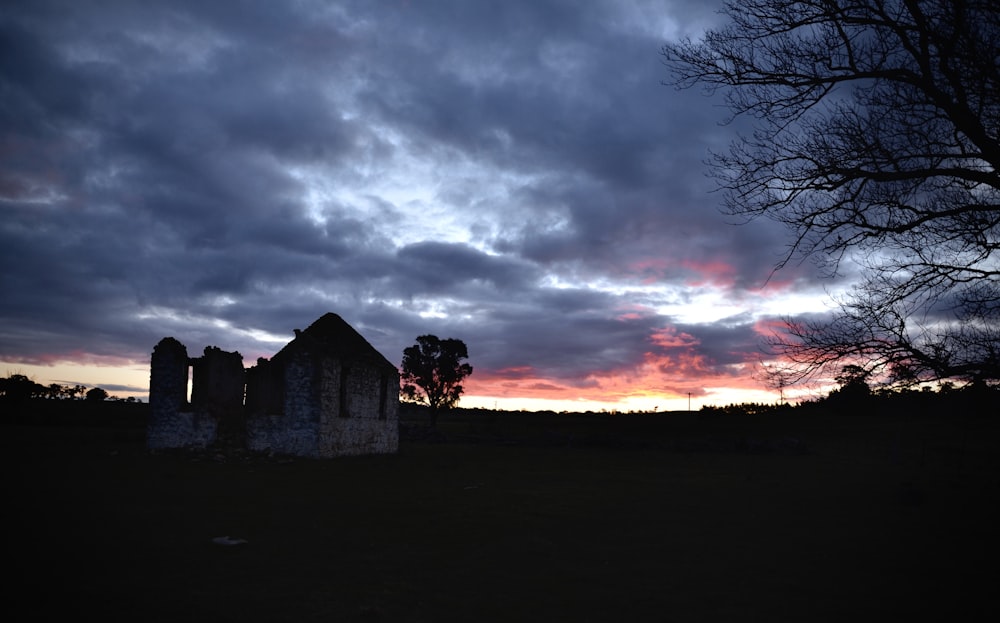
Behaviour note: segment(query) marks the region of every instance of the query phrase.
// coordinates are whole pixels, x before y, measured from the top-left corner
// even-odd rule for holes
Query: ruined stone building
[[[398,444],[399,371],[337,314],[327,313],[303,331],[295,330],[295,338],[269,360],[260,358],[254,367],[244,369],[241,354],[208,346],[201,357],[190,358],[184,345],[169,336],[155,346],[151,361],[150,400],[151,413],[146,439],[149,449],[221,447],[320,458],[350,455],[396,453]],[[191,382],[191,397],[187,398],[189,374]]]

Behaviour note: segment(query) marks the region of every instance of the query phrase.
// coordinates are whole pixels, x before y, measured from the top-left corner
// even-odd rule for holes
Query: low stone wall
[[[218,435],[218,420],[205,412],[195,411],[175,411],[150,421],[147,430],[147,448],[152,449],[191,448],[206,448],[214,444]]]
[[[341,418],[322,429],[319,434],[317,452],[320,457],[384,454],[393,454],[398,452],[399,438],[398,420],[375,420],[368,418]]]

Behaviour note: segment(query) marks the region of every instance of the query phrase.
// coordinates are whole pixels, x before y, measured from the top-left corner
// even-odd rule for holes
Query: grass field
[[[588,418],[526,415],[443,419],[446,442],[403,440],[399,455],[322,461],[146,452],[141,425],[0,427],[5,459],[4,498],[14,526],[6,531],[8,572],[6,608],[16,620],[179,621],[894,621],[912,619],[995,620],[1000,486],[998,423],[987,419],[915,420],[896,416],[713,418],[684,415]],[[211,542],[224,534],[248,543],[226,547]]]

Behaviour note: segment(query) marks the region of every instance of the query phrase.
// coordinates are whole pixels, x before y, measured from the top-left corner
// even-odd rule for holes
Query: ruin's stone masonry
[[[239,446],[252,451],[322,458],[337,456],[394,453],[398,450],[399,371],[338,316],[329,313],[301,332],[269,361],[261,358],[252,368],[244,371],[239,353],[229,353],[213,347],[206,348],[203,358],[188,358],[185,346],[173,338],[165,338],[155,347],[151,363],[151,418],[148,430],[148,445],[151,449],[192,447]],[[193,371],[190,404],[186,398],[189,365]]]

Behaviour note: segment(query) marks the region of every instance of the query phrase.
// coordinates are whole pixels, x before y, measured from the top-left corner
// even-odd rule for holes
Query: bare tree
[[[782,362],[766,362],[762,360],[758,363],[756,378],[761,381],[764,385],[770,389],[778,390],[779,396],[779,404],[786,404],[784,392],[786,388],[793,384],[797,378],[796,370]]]
[[[713,155],[715,175],[726,192],[725,210],[748,219],[769,217],[787,225],[793,233],[788,253],[779,265],[808,256],[818,258],[833,275],[845,260],[857,261],[863,270],[864,280],[840,302],[840,313],[830,322],[793,323],[787,337],[772,344],[813,372],[848,358],[851,364],[909,371],[912,378],[1000,379],[997,338],[1000,292],[1000,8],[995,0],[730,0],[724,12],[732,22],[698,40],[665,45],[662,54],[679,88],[701,85],[711,92],[722,88],[733,115],[753,118],[754,131],[736,138],[728,152]]]
[[[995,304],[990,310],[977,310],[967,302],[959,304],[948,314],[920,308],[922,301],[911,298],[899,299],[893,284],[877,275],[855,287],[850,295],[842,299],[833,318],[787,320],[785,334],[772,335],[764,341],[771,351],[797,366],[793,381],[802,380],[817,370],[836,370],[845,364],[864,369],[868,378],[879,378],[890,385],[908,386],[928,381],[952,378],[968,381],[1000,379],[1000,325]]]

